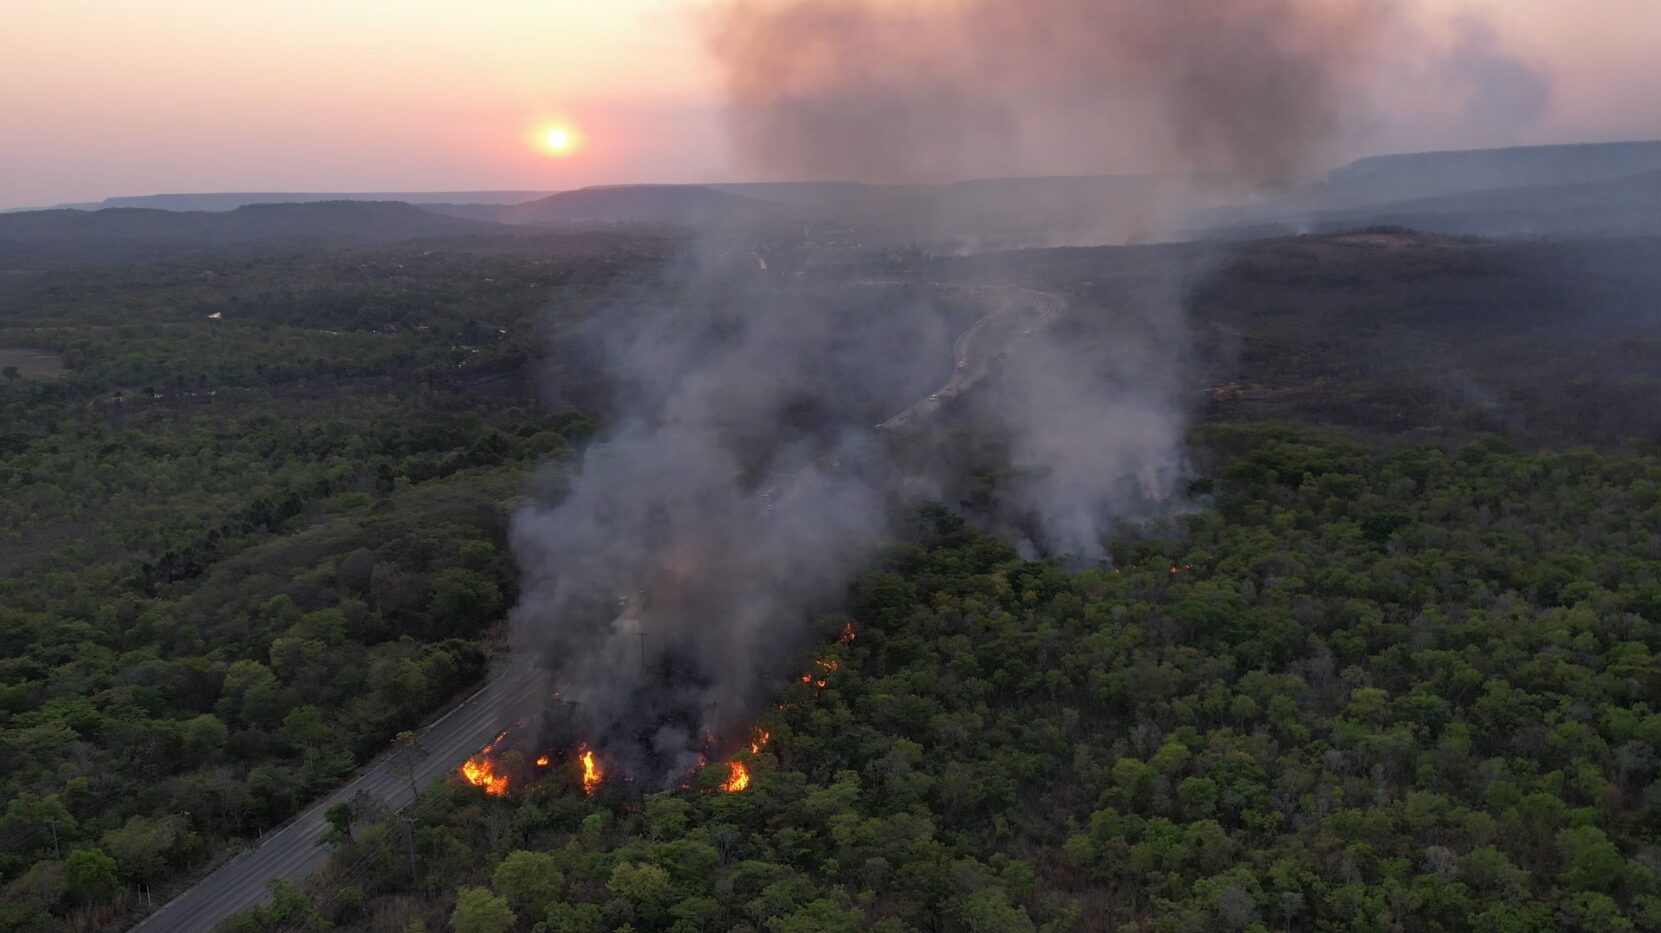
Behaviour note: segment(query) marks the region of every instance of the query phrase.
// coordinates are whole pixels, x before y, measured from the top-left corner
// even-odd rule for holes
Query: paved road
[[[324,865],[332,852],[315,843],[328,827],[323,813],[335,804],[365,793],[390,811],[401,809],[411,801],[411,778],[385,754],[350,782],[250,849],[233,859],[140,922],[133,930],[148,933],[210,933],[231,916],[269,901],[268,882],[273,879],[300,881]],[[414,762],[414,784],[423,787],[451,773],[549,689],[545,675],[525,664],[503,668],[480,690],[418,732],[426,753]]]
[[[232,916],[269,901],[268,881],[275,879],[300,881],[324,865],[332,853],[315,843],[328,827],[324,815],[328,808],[364,792],[391,812],[402,808],[411,801],[410,778],[386,755],[365,768],[355,779],[246,852],[231,860],[132,928],[147,933],[210,933]],[[421,744],[427,751],[414,767],[414,782],[421,788],[450,774],[549,690],[546,675],[525,664],[504,668],[481,690],[421,730]],[[895,431],[938,409],[943,401],[968,389],[989,371],[993,361],[1067,304],[1061,296],[1029,289],[999,286],[969,286],[970,290],[990,300],[989,311],[958,338],[954,345],[954,372],[942,388],[877,427]],[[769,506],[787,499],[804,470],[761,494]],[[989,325],[1016,314],[1024,329],[1014,334]]]

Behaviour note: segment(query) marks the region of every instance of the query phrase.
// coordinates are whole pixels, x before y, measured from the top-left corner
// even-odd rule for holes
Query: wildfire
[[[582,785],[586,794],[592,795],[603,778],[604,774],[592,750],[583,747],[579,756],[583,768]]]
[[[799,678],[801,683],[811,685],[821,690],[826,688],[828,681],[822,676],[816,677],[813,672],[801,674]],[[833,659],[817,659],[815,663],[825,674],[838,670],[840,665]]]
[[[509,778],[505,775],[499,775],[494,772],[494,763],[482,754],[468,759],[462,766],[461,772],[465,780],[472,785],[480,787],[488,794],[497,796],[504,795],[508,788]]]
[[[758,728],[750,744],[751,754],[757,753],[769,742],[771,737],[770,733],[766,730]]]
[[[851,622],[844,624],[839,641],[843,644],[851,644],[856,638],[856,634]]]
[[[535,760],[536,767],[546,767],[550,764],[550,759],[548,755],[544,754],[538,756]]]
[[[728,780],[721,785],[722,792],[732,793],[741,792],[747,789],[750,784],[750,776],[746,765],[742,762],[736,760],[729,762],[730,775]]]
[[[505,730],[500,733],[476,755],[471,757],[461,766],[460,773],[469,784],[482,788],[486,793],[495,796],[505,795],[509,785],[508,775],[495,773],[495,763],[491,757],[496,747],[507,734]]]

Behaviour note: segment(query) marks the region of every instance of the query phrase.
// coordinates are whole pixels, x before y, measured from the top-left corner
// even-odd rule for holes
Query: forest
[[[737,755],[753,779],[743,792],[723,792],[731,765],[715,761],[678,791],[605,787],[586,797],[575,761],[527,793],[500,798],[456,781],[423,797],[415,843],[422,884],[412,887],[402,835],[392,823],[354,828],[343,813],[336,866],[307,897],[291,889],[232,929],[675,930],[1622,930],[1661,926],[1654,839],[1660,816],[1661,683],[1661,464],[1581,451],[1526,453],[1490,437],[1450,451],[1411,446],[1380,454],[1328,433],[1257,424],[1206,429],[1216,474],[1198,481],[1193,512],[1125,535],[1110,570],[1031,563],[942,510],[927,511],[856,587],[846,614],[824,619],[824,687],[790,682],[756,724],[766,743]]]
[[[1656,243],[1504,244],[1379,232],[1229,246],[1029,251],[975,260],[889,257],[882,274],[1027,281],[1068,291],[1080,340],[1102,339],[1113,294],[1174,264],[1199,271],[1187,311],[1199,351],[1191,373],[1193,474],[1181,505],[1159,520],[1119,527],[1108,564],[1025,561],[950,497],[922,509],[820,626],[819,677],[783,682],[739,761],[750,783],[732,793],[733,761],[716,761],[666,792],[604,781],[589,795],[574,759],[529,788],[498,797],[455,779],[424,792],[411,827],[349,808],[331,814],[331,868],[231,924],[231,930],[854,931],[1661,929],[1661,661],[1661,472],[1646,391],[1661,378],[1646,263]],[[0,275],[0,346],[58,358],[64,371],[18,370],[0,384],[0,930],[121,929],[141,915],[141,891],[161,901],[316,798],[483,677],[517,592],[506,514],[531,483],[551,483],[606,417],[604,377],[576,350],[592,296],[658,266],[674,247],[652,237],[580,236],[483,244],[247,249],[159,262]],[[1606,251],[1618,258],[1590,292],[1549,271],[1590,266]]]
[[[62,375],[8,378],[0,387],[0,865],[0,929],[101,928],[127,917],[140,886],[159,898],[292,814],[485,673],[490,633],[516,595],[504,511],[527,477],[592,431],[578,411],[524,394],[526,360],[558,318],[539,315],[626,268],[631,253],[608,242],[573,238],[534,249],[263,249],[166,264],[88,268],[5,277],[0,296],[0,343],[61,358]]]

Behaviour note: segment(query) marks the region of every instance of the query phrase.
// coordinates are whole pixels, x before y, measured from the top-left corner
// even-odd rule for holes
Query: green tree
[[[353,843],[353,823],[355,816],[351,803],[344,801],[340,801],[329,807],[325,812],[325,819],[330,825],[330,829],[325,835],[324,839],[336,845]]]
[[[638,904],[650,904],[658,902],[668,890],[670,880],[667,872],[655,865],[623,862],[615,866],[607,881],[607,890],[614,895]]]
[[[537,916],[545,915],[553,904],[558,900],[564,879],[557,867],[559,861],[550,853],[515,850],[503,859],[491,876],[491,883],[495,890],[507,898],[510,905],[519,913]]]
[[[130,881],[149,883],[164,877],[171,866],[187,857],[193,849],[196,841],[194,834],[190,832],[183,817],[176,815],[155,817],[133,816],[121,827],[105,833],[102,838],[100,848],[108,852],[119,866],[121,874]]]
[[[504,933],[513,926],[517,918],[506,900],[491,893],[489,889],[482,887],[463,887],[458,890],[456,904],[451,916],[451,922],[456,933]]]
[[[229,736],[228,729],[218,717],[210,713],[204,713],[184,722],[182,730],[182,736],[185,753],[195,762],[207,762],[219,757]]]
[[[71,893],[84,902],[95,902],[107,899],[120,889],[116,860],[97,848],[89,849],[79,849],[69,855],[64,864],[65,878]]]
[[[1625,868],[1625,862],[1619,851],[1602,830],[1592,826],[1577,826],[1563,829],[1556,835],[1556,846],[1563,862],[1561,878],[1564,884],[1572,890],[1603,891],[1614,890],[1621,885]]]

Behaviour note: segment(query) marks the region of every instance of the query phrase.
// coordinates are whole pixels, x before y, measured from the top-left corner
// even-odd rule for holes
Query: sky
[[[0,207],[24,207],[159,192],[272,191],[557,190],[602,183],[739,180],[724,132],[721,81],[701,38],[696,0],[0,0]],[[1661,77],[1661,1],[1637,0],[1377,0],[1400,7],[1386,56],[1372,65],[1369,100],[1356,108],[1342,149],[1345,154],[1524,143],[1661,138],[1661,111],[1651,99]],[[577,128],[584,144],[558,158],[534,144],[535,135],[554,123]],[[1102,165],[1103,172],[1145,170],[1149,165]]]

